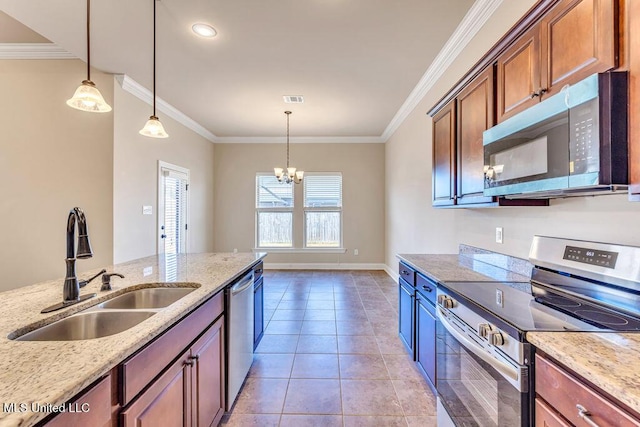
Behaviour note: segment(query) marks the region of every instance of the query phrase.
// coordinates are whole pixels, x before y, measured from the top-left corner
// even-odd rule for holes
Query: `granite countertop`
[[[526,336],[527,340],[541,350],[577,374],[583,377],[633,410],[640,413],[640,366],[638,362],[640,358],[640,334],[628,333],[563,332],[528,332]]]
[[[499,254],[471,253],[467,254],[440,255],[434,254],[398,254],[397,257],[431,279],[438,282],[484,281],[529,282],[529,274],[518,265],[514,265],[514,258]],[[519,273],[513,271],[514,267],[519,267]]]
[[[200,304],[221,290],[264,257],[264,253],[251,254],[247,253],[208,253],[171,256],[153,256],[109,267],[106,271],[124,274],[126,279],[112,278],[113,291],[100,292],[101,282],[99,278],[80,290],[82,295],[96,292],[98,296],[58,312],[40,314],[41,309],[62,301],[63,278],[0,293],[0,404],[19,403],[62,404],[105,374],[123,360],[157,336]],[[196,290],[139,324],[121,333],[102,338],[78,341],[15,341],[10,339],[96,304],[128,290],[159,285],[196,287]],[[0,411],[0,426],[31,426],[49,414],[44,413]],[[81,274],[81,278],[87,278],[101,270],[97,269]]]

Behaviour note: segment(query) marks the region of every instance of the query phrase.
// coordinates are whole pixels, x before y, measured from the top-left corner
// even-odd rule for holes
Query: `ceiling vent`
[[[302,103],[305,101],[304,100],[303,96],[299,95],[293,95],[291,96],[283,96],[285,104],[286,103]]]

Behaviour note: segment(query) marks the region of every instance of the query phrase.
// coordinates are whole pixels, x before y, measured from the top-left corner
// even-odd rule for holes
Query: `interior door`
[[[158,197],[158,254],[178,254],[187,252],[188,208],[189,170],[178,166],[160,162],[159,166]]]

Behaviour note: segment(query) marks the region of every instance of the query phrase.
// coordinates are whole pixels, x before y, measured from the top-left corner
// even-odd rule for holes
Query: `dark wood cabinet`
[[[191,368],[192,398],[192,426],[206,426],[217,425],[224,413],[225,404],[224,371],[224,317],[220,317],[209,329],[191,348],[190,358],[194,363]]]
[[[559,93],[563,86],[577,82],[595,73],[608,71],[616,67],[618,59],[617,49],[618,43],[618,17],[616,11],[617,0],[561,0],[540,22],[541,52],[541,88],[546,89],[545,97]]]
[[[503,53],[498,58],[496,62],[497,76],[497,122],[501,122],[507,118],[530,107],[539,101],[540,97],[536,95],[541,88],[540,44],[539,27],[536,26],[524,34]]]
[[[489,67],[472,81],[456,98],[457,135],[455,147],[457,160],[456,187],[456,204],[460,205],[492,202],[494,198],[484,196],[484,169],[483,132],[494,125],[494,77],[493,68]]]
[[[57,415],[43,424],[47,427],[82,427],[86,426],[105,427],[109,427],[117,425],[117,412],[119,407],[117,403],[117,395],[114,391],[114,387],[115,381],[110,373],[109,375],[90,386],[71,401],[65,404],[66,412]]]
[[[595,73],[611,70],[617,66],[618,56],[618,21],[616,0],[560,0],[544,17],[508,47],[496,60],[497,76],[497,122],[500,122],[552,95],[559,93],[565,85],[575,83]]]
[[[629,143],[629,184],[630,200],[636,201],[640,201],[640,93],[640,2],[636,0],[627,1],[628,12],[628,42],[630,82],[630,98]]]
[[[455,176],[456,172],[455,161],[456,122],[455,109],[456,103],[453,100],[433,116],[433,168],[432,172],[433,190],[433,206],[447,206],[455,204]]]
[[[191,383],[190,366],[189,351],[186,351],[144,392],[125,410],[121,413],[122,427],[150,427],[161,426],[172,427],[189,426],[191,421]]]
[[[435,351],[436,329],[436,325],[435,308],[427,296],[423,295],[418,287],[416,294],[416,333],[415,344],[416,362],[422,372],[426,377],[431,388],[435,393],[436,367],[436,355]]]
[[[639,414],[632,413],[625,410],[602,392],[587,383],[581,378],[549,358],[541,356],[538,352],[535,357],[536,426],[592,425],[624,427],[639,426],[640,422]],[[585,420],[593,422],[589,423]]]

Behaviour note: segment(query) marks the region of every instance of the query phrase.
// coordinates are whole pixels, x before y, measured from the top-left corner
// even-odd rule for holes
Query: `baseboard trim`
[[[265,263],[263,267],[267,270],[386,270],[386,265],[379,263]]]
[[[384,270],[393,280],[397,282],[399,278],[399,273],[398,273],[393,269],[386,265],[384,265]]]

